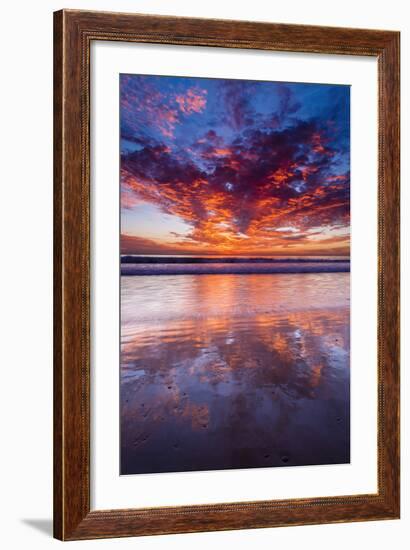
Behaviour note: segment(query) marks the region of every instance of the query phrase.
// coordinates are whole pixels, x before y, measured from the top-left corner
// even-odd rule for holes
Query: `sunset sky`
[[[346,86],[155,76],[120,75],[121,119],[121,254],[265,255],[349,255],[350,227],[350,87]]]

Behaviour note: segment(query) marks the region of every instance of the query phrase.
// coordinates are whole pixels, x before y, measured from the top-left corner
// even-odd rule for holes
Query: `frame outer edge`
[[[82,64],[81,54],[83,49],[77,16],[64,10],[54,13],[54,37],[55,41],[54,60],[54,236],[54,447],[54,536],[61,540],[70,540],[75,530],[87,516],[89,509],[88,475],[89,471],[89,410],[83,405],[88,402],[88,319],[84,312],[89,308],[88,291],[88,225],[84,222],[88,217],[88,190],[83,177],[83,141],[81,119],[83,101],[81,68]]]
[[[62,278],[63,274],[62,263],[63,230],[62,221],[62,212],[63,138],[63,49],[62,45],[63,35],[63,15],[61,11],[54,13],[53,23],[54,39],[54,52],[53,75],[54,94],[53,103],[54,116],[53,129],[54,138],[53,161],[53,172],[54,176],[53,195],[54,210],[53,215],[53,236],[54,240],[53,247],[54,266],[53,281],[53,355],[54,369],[53,392],[53,432],[54,436],[53,457],[53,529],[54,537],[62,540],[64,536],[63,520],[64,508],[63,469],[63,441],[62,418],[62,339],[63,335],[62,302]]]
[[[380,265],[383,275],[383,285],[379,291],[381,295],[381,314],[378,319],[383,321],[380,334],[381,356],[384,379],[384,394],[379,405],[379,414],[383,422],[384,447],[379,451],[383,461],[381,474],[384,480],[383,490],[387,506],[391,511],[393,517],[398,519],[400,515],[400,33],[396,31],[388,45],[384,49],[379,59],[379,93],[384,100],[380,108],[380,137],[383,155],[379,160],[379,170],[384,184],[381,195],[379,209],[383,209],[380,239]]]
[[[179,18],[144,15],[62,10],[54,14],[54,536],[62,540],[70,540],[188,532],[399,518],[399,318],[399,151],[399,33],[391,31],[372,31],[232,21]],[[90,511],[89,492],[89,288],[89,192],[88,169],[89,157],[88,100],[88,40],[84,37],[91,32],[110,40],[120,40],[122,28],[130,40],[146,29],[150,39],[133,38],[139,41],[183,44],[185,31],[192,31],[188,41],[193,44],[206,43],[208,32],[217,45],[236,47],[266,48],[255,36],[260,33],[269,38],[267,49],[330,53],[349,53],[379,57],[379,115],[382,123],[379,130],[379,146],[384,155],[379,162],[379,182],[382,193],[379,199],[379,213],[384,210],[379,235],[379,261],[383,289],[380,312],[387,317],[380,334],[386,342],[379,356],[379,367],[384,376],[383,391],[379,396],[379,459],[383,460],[379,472],[379,494],[313,499],[296,499],[287,503],[282,501],[146,509],[134,510]],[[273,37],[288,38],[288,46],[284,48]],[[342,42],[331,43],[335,33]],[[228,38],[223,34],[224,26],[229,27]],[[201,29],[203,37],[197,39],[195,33]],[[384,302],[384,287],[389,298]]]

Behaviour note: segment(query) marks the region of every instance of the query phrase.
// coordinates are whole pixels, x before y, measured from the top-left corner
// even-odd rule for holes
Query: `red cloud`
[[[182,113],[188,115],[201,112],[205,109],[206,103],[206,98],[207,90],[202,90],[194,89],[192,88],[187,91],[185,95],[177,95],[175,99]]]
[[[173,138],[175,128],[181,121],[181,116],[202,112],[206,106],[206,97],[207,91],[194,88],[189,89],[185,94],[174,95],[170,96],[162,93],[150,83],[148,79],[140,77],[138,83],[138,89],[135,89],[130,86],[126,87],[127,80],[127,76],[123,76],[123,89],[127,89],[126,93],[122,94],[121,99],[121,112],[124,120],[130,128],[138,131],[141,124],[156,127],[164,137]]]

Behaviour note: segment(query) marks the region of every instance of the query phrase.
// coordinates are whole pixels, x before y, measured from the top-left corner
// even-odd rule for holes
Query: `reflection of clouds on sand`
[[[203,276],[196,278],[180,276],[170,277],[164,286],[164,277],[139,277],[126,279],[122,285],[121,418],[122,472],[129,473],[349,462],[349,280],[346,274],[316,275]],[[166,300],[159,306],[161,295]]]

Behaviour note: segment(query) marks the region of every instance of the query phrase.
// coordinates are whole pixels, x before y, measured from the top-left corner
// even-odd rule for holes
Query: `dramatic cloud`
[[[124,220],[130,220],[122,247],[122,253],[295,254],[348,254],[350,213],[349,140],[349,88],[340,86],[284,84],[168,77],[140,77],[127,75],[121,79],[121,194]],[[148,236],[132,230],[133,211],[138,208],[140,221],[145,211],[141,204],[155,206],[156,210],[167,216],[168,226],[163,226],[161,238],[143,240]],[[184,225],[184,232],[175,231],[173,225],[177,222]],[[152,223],[147,214],[146,225]]]
[[[188,89],[185,95],[183,94],[176,96],[175,100],[179,106],[180,110],[185,114],[189,114],[202,112],[206,105],[206,90]]]

